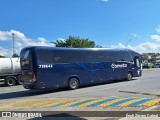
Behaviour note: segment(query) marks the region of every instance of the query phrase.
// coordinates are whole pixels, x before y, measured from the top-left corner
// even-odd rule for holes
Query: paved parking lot
[[[140,111],[147,110],[151,111],[155,110],[156,111],[160,110],[159,108],[160,98],[160,91],[159,87],[160,83],[159,79],[160,77],[160,69],[149,69],[147,70],[143,70],[143,75],[139,78],[135,78],[131,81],[122,81],[112,82],[108,83],[81,87],[79,89],[75,90],[62,89],[56,90],[46,91],[32,90],[28,90],[24,89],[21,85],[17,86],[7,87],[0,87],[0,110],[3,111],[62,111],[65,113],[68,111],[101,111],[105,113],[104,111]],[[85,119],[104,119],[106,120],[111,118],[103,117],[90,118],[83,117]],[[121,118],[113,118],[113,120],[117,120]],[[75,118],[80,119],[81,117],[77,117]],[[49,117],[46,118],[49,119]]]

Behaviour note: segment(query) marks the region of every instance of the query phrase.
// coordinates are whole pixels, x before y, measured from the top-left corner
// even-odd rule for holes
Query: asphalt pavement
[[[56,90],[44,91],[46,90],[41,91],[37,90],[30,90],[24,89],[21,85],[9,87],[0,86],[0,110],[3,111],[42,111],[40,112],[47,111],[62,111],[68,115],[70,114],[69,118],[72,119],[111,119],[106,116],[100,113],[108,114],[110,113],[104,113],[107,111],[144,111],[142,110],[156,111],[160,110],[159,108],[160,98],[159,100],[160,94],[160,79],[159,81],[160,75],[160,69],[156,68],[157,69],[149,69],[143,70],[143,76],[135,78],[131,81],[120,81],[110,82],[106,83],[80,87],[79,89],[74,90],[70,90],[66,88]],[[84,111],[89,114],[94,113],[94,111],[97,111],[97,116],[99,112],[99,117],[85,116],[73,117],[71,114],[73,113],[67,113],[65,112],[70,111],[77,115],[78,114],[72,111]],[[146,119],[152,118],[151,117],[139,116],[140,117],[125,116],[123,119],[135,119],[135,118],[139,119],[139,117]],[[112,117],[112,119],[121,119],[122,120],[122,116],[118,116],[116,117]],[[49,119],[51,117],[47,114],[45,118]],[[154,118],[159,119],[155,114]],[[58,117],[58,119],[64,119],[64,117],[62,118]],[[65,114],[59,113],[60,116]],[[16,119],[20,119],[17,116]],[[88,113],[87,111],[92,111]],[[99,111],[103,111],[101,113]],[[85,113],[80,113],[83,114]]]

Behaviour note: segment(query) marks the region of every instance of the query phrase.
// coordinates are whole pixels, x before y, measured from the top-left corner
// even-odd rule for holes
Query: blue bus
[[[64,87],[68,87],[71,89],[76,89],[80,86],[85,85],[89,85],[95,83],[100,83],[105,82],[111,80],[120,80],[124,79],[128,80],[132,80],[132,77],[137,77],[141,76],[142,72],[141,62],[141,58],[140,54],[134,51],[127,49],[117,49],[95,48],[63,48],[55,47],[35,46],[30,47],[22,48],[20,55],[20,61],[22,72],[21,80],[22,80],[24,88],[29,89],[54,89]]]

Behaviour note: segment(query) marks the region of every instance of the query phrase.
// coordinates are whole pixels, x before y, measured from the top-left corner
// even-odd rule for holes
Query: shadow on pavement
[[[60,88],[62,89],[48,90],[28,90],[18,91],[6,93],[1,93],[0,96],[0,100],[4,99],[8,99],[21,97],[36,96],[45,94],[49,94],[54,92],[54,93],[58,92],[69,91],[71,90],[67,88]],[[114,81],[111,81],[103,83],[94,84],[90,85],[81,86],[80,89],[87,88],[85,87],[97,86],[107,84],[112,84],[120,82],[129,82],[131,81],[118,80]],[[137,79],[133,79],[132,81],[135,80]]]
[[[15,98],[22,97],[33,96],[45,94],[54,92],[52,91],[54,90],[48,90],[46,91],[42,90],[44,91],[40,90],[25,90],[23,91],[19,91],[15,92],[5,93],[0,94],[0,100],[5,99]]]

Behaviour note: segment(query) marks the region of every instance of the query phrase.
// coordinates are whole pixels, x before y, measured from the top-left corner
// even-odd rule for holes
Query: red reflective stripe
[[[36,81],[36,76],[34,70],[32,73],[32,80],[33,82]]]

